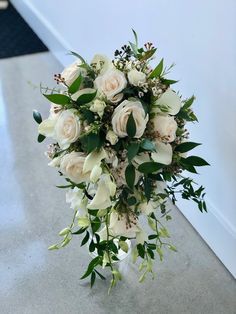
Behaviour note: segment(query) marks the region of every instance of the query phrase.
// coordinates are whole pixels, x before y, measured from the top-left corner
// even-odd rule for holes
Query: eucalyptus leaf
[[[33,110],[33,117],[35,121],[39,124],[42,122],[42,118],[40,113],[36,110]]]
[[[39,143],[43,142],[46,137],[44,135],[40,134],[39,133],[37,140]]]

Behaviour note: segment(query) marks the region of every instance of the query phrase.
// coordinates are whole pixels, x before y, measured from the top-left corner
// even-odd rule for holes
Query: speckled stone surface
[[[150,278],[140,285],[137,280],[136,267],[129,263],[123,263],[121,271],[126,274],[124,280],[113,290],[111,296],[107,295],[109,281],[98,280],[92,290],[86,281],[81,282],[79,278],[85,269],[89,259],[86,250],[79,247],[79,243],[76,239],[65,249],[54,252],[47,251],[47,247],[58,240],[57,232],[69,223],[72,213],[65,202],[64,191],[58,189],[54,186],[62,182],[55,170],[47,166],[47,160],[44,155],[45,143],[36,144],[37,127],[32,118],[32,110],[36,107],[46,118],[48,110],[48,103],[34,86],[42,82],[51,86],[53,74],[60,72],[61,68],[49,52],[2,60],[0,60],[0,139],[1,143],[0,154],[0,281],[0,314],[85,314],[89,313],[106,314],[130,313],[145,314],[236,314],[236,284],[233,278],[177,209],[173,206],[172,211],[173,220],[167,224],[179,253],[166,252],[164,261],[154,263],[157,274],[155,281]]]

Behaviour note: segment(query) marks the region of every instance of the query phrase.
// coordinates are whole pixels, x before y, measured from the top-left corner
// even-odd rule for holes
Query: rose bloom
[[[88,181],[90,176],[90,172],[83,173],[83,168],[86,156],[84,153],[78,152],[71,152],[71,153],[64,155],[60,163],[60,169],[64,176],[68,178],[73,182],[77,184],[82,183],[80,182]]]
[[[146,114],[140,101],[136,100],[124,100],[115,110],[112,117],[112,124],[113,130],[120,138],[128,136],[126,129],[128,118],[132,112],[133,116],[136,126],[136,133],[134,137],[136,138],[140,138],[143,134],[146,127],[146,125],[148,121],[148,114]]]
[[[55,137],[60,147],[60,148],[65,149],[69,147],[71,143],[75,142],[78,138],[81,130],[79,117],[75,114],[78,111],[74,110],[64,110],[60,115],[56,123],[55,128]]]
[[[172,142],[175,140],[176,136],[177,124],[173,116],[163,115],[156,115],[152,120],[154,127],[154,132],[158,133],[157,134],[157,137],[163,141],[164,142]]]
[[[135,69],[134,69],[128,72],[128,79],[131,85],[138,86],[138,85],[146,82],[146,77],[145,73],[142,72]]]
[[[127,83],[124,73],[116,69],[110,69],[107,71],[102,75],[98,76],[95,80],[94,85],[95,83],[95,88],[97,88],[99,92],[104,93],[107,98],[107,99],[112,101],[113,98],[118,94],[126,87]]]
[[[66,68],[65,68],[61,74],[61,77],[65,79],[65,81],[66,85],[71,86],[73,82],[77,79],[81,72],[82,74],[85,70],[80,67],[81,63],[81,61],[79,60],[77,60]]]

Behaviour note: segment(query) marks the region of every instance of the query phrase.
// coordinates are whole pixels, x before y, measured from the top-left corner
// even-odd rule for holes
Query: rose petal
[[[158,141],[155,142],[157,152],[153,152],[151,155],[152,158],[155,162],[167,165],[171,164],[172,160],[172,157],[173,153],[172,148],[170,144],[166,144]]]
[[[99,165],[102,159],[103,159],[107,157],[107,155],[104,149],[101,149],[100,152],[95,152],[95,151],[90,153],[85,159],[85,161],[83,167],[83,173],[85,173],[92,170],[94,166],[95,165]]]
[[[162,94],[160,98],[156,100],[155,105],[163,106],[164,105],[169,107],[168,113],[171,115],[176,115],[179,111],[181,107],[181,100],[180,98],[173,90],[169,89],[167,91]],[[157,107],[156,109],[155,107],[154,112],[160,112],[160,111]]]

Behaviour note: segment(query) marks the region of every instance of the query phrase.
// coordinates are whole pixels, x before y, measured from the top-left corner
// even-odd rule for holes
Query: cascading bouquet
[[[111,288],[122,278],[116,263],[132,251],[133,262],[141,258],[139,269],[141,273],[140,282],[144,280],[147,273],[153,273],[153,262],[156,252],[162,260],[165,247],[176,252],[175,247],[168,240],[169,234],[163,222],[171,219],[167,205],[169,197],[175,204],[177,192],[182,198],[196,202],[200,211],[206,211],[204,187],[194,188],[193,180],[182,175],[183,170],[197,174],[195,167],[209,165],[205,160],[197,156],[187,157],[186,153],[200,144],[188,141],[189,134],[185,127],[187,121],[198,121],[191,108],[194,97],[184,100],[169,86],[177,82],[166,78],[171,67],[165,69],[162,59],[154,69],[149,64],[153,60],[156,49],[150,42],[146,43],[143,48],[139,48],[136,34],[133,30],[136,42],[125,45],[115,52],[114,60],[110,61],[106,56],[97,54],[89,64],[78,54],[72,53],[78,60],[68,67],[60,74],[56,74],[54,78],[61,88],[50,89],[41,87],[44,95],[51,103],[50,114],[48,118],[42,121],[40,113],[34,110],[34,118],[39,124],[39,142],[50,136],[55,142],[49,146],[47,155],[50,159],[49,166],[58,168],[59,173],[65,177],[66,185],[57,187],[67,189],[66,200],[74,211],[72,223],[58,234],[63,237],[61,243],[50,246],[50,250],[62,248],[70,242],[73,236],[82,235],[81,245],[87,244],[93,258],[81,279],[90,276],[92,287],[97,276],[104,279],[99,268],[109,267],[112,273]],[[146,219],[147,223],[141,224],[140,217],[144,217],[142,221]]]

